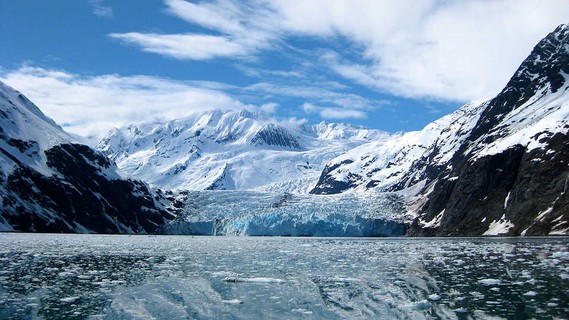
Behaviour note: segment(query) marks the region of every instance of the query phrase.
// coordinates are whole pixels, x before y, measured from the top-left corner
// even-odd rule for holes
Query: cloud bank
[[[179,119],[209,110],[239,110],[243,109],[271,114],[281,111],[276,101],[289,98],[307,101],[304,106],[313,106],[299,108],[307,115],[316,114],[325,119],[365,119],[369,111],[379,108],[389,102],[385,101],[372,101],[355,94],[341,91],[342,87],[329,83],[300,82],[295,85],[278,85],[262,82],[243,87],[218,82],[196,81],[180,81],[154,76],[122,76],[115,74],[87,76],[60,70],[53,70],[26,65],[14,70],[0,70],[0,80],[21,91],[67,131],[91,139],[99,139],[112,128],[132,124]],[[255,103],[242,102],[253,99]]]
[[[304,103],[301,107],[303,111],[309,114],[319,114],[321,118],[334,120],[339,119],[350,119],[348,118],[357,119],[364,119],[368,116],[365,112],[358,110],[349,109],[334,107],[326,107],[316,106],[310,103]]]
[[[357,55],[347,56],[330,47],[319,62],[336,74],[353,83],[378,91],[406,97],[462,101],[492,96],[498,92],[538,41],[569,17],[569,6],[565,0],[502,0],[496,1],[482,0],[464,1],[460,0],[388,1],[358,0],[312,0],[308,1],[264,0],[235,1],[227,0],[193,3],[182,0],[165,0],[167,13],[210,31],[202,33],[176,34],[160,34],[135,32],[110,34],[114,39],[138,46],[143,50],[182,60],[202,60],[218,58],[238,59],[256,57],[266,50],[290,50],[290,38],[309,37],[333,41],[339,37],[350,43],[346,51],[356,51]]]
[[[220,90],[209,88],[219,86],[211,83],[196,83],[177,81],[152,76],[132,76],[126,77],[112,74],[92,77],[87,77],[62,71],[44,69],[36,67],[24,66],[19,69],[0,74],[0,80],[22,92],[32,101],[38,104],[41,109],[69,132],[91,138],[99,138],[114,127],[137,123],[167,120],[181,118],[211,109],[245,109],[254,110],[259,109],[268,112],[276,110],[273,104],[262,105],[258,107],[242,103]]]

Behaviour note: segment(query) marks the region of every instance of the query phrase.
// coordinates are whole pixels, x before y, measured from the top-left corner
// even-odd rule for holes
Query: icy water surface
[[[231,237],[65,235],[26,234],[0,234],[0,319],[47,318],[139,319],[144,318],[173,319],[416,319],[556,318],[565,319],[569,318],[569,238],[487,239],[435,239],[259,238]]]

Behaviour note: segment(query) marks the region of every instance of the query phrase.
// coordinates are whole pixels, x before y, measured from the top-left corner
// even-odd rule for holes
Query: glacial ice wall
[[[411,219],[405,216],[404,207],[397,196],[390,194],[369,193],[363,194],[350,193],[334,195],[303,195],[284,193],[273,193],[242,191],[191,191],[180,194],[178,198],[184,204],[181,214],[165,228],[164,232],[170,234],[217,235],[280,236],[316,236],[355,237],[402,236],[405,232],[405,222]]]

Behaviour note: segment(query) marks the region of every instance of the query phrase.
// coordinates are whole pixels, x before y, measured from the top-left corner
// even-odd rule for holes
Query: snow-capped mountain
[[[418,214],[409,235],[494,235],[569,234],[569,196],[567,190],[569,183],[569,26],[563,24],[537,44],[530,55],[522,64],[500,94],[486,102],[468,104],[455,112],[432,123],[421,131],[409,133],[380,142],[373,142],[354,149],[328,163],[312,193],[336,193],[349,189],[364,190],[372,188],[395,191],[407,196],[411,203],[410,209]]]
[[[148,124],[113,130],[96,147],[110,157],[125,172],[160,188],[184,190],[249,190],[306,193],[314,186],[326,162],[354,147],[370,141],[382,141],[391,136],[387,133],[344,124],[321,123],[313,126],[277,121],[263,114],[244,111],[232,111],[224,112],[217,110],[161,124]]]
[[[136,233],[144,233],[155,232],[162,225],[174,217],[163,208],[166,201],[162,196],[151,191],[144,183],[124,178],[113,163],[100,153],[86,146],[78,144],[51,119],[47,118],[35,105],[20,93],[0,82],[0,231],[65,232]]]
[[[385,191],[393,191],[413,187],[418,184],[422,186],[426,176],[431,172],[426,172],[426,166],[418,163],[429,163],[430,167],[443,167],[450,159],[470,132],[485,106],[485,103],[472,103],[464,106],[453,113],[433,122],[420,131],[410,132],[400,135],[396,135],[384,141],[375,141],[359,146],[332,160],[325,167],[315,188],[310,191],[314,194],[331,194],[350,189],[361,191],[373,188]]]

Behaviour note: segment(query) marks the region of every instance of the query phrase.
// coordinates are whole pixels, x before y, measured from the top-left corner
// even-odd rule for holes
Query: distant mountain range
[[[131,126],[111,131],[94,149],[77,143],[24,96],[4,84],[0,84],[0,211],[0,230],[60,232],[152,233],[184,228],[182,219],[191,218],[184,209],[193,194],[186,190],[225,190],[285,193],[275,208],[291,202],[289,194],[306,194],[295,205],[300,206],[312,197],[338,193],[357,194],[386,192],[403,199],[407,208],[405,215],[411,214],[406,233],[411,236],[530,235],[569,234],[569,30],[569,25],[562,25],[539,42],[502,91],[492,100],[471,103],[415,132],[392,134],[344,124],[323,123],[312,126],[274,120],[266,115],[244,111],[213,111],[166,123]],[[249,202],[265,196],[248,194]],[[207,193],[208,200],[198,203],[208,203],[215,194]],[[222,225],[217,220],[203,225]],[[234,198],[224,193],[226,199]]]
[[[244,111],[213,111],[195,116],[162,124],[152,124],[128,127],[111,131],[96,147],[114,160],[122,170],[132,176],[164,189],[193,190],[263,190],[285,192],[307,193],[315,184],[325,163],[354,147],[372,141],[383,141],[391,136],[387,133],[344,124],[321,123],[313,126],[285,123],[280,123],[263,114]]]

